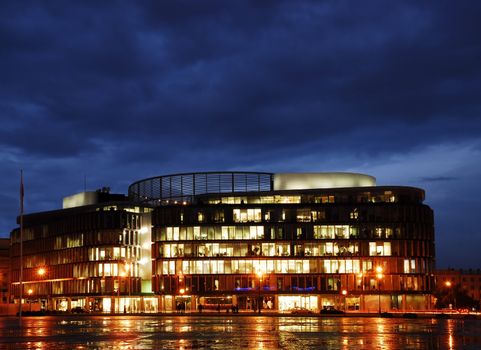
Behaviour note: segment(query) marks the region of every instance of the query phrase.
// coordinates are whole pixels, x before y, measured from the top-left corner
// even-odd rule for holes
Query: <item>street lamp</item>
[[[32,310],[32,302],[31,297],[33,293],[33,290],[32,289],[28,289],[27,293],[29,297],[28,301],[29,301],[30,306],[29,307],[30,313]]]
[[[124,271],[123,276],[125,277],[126,283],[128,283],[127,287],[128,289],[128,297],[127,301],[128,301],[129,312],[131,312],[133,309],[133,305],[131,305],[131,297],[130,299],[131,293],[131,268],[130,261],[125,261],[124,264]]]
[[[184,295],[186,291],[186,289],[184,288],[180,288],[179,290],[180,296],[180,300],[178,304],[178,313],[179,311],[182,315],[184,313],[185,309],[185,304]]]
[[[347,301],[346,302],[346,297],[348,293],[346,289],[343,289],[341,293],[343,295],[344,299],[344,311],[348,311],[345,309],[347,309],[346,305]]]
[[[260,315],[261,311],[262,302],[261,299],[261,287],[263,275],[262,271],[258,271],[257,273],[258,279],[259,277],[258,298],[258,312]]]
[[[455,310],[456,308],[456,300],[455,293],[453,289],[451,289],[452,285],[452,282],[448,280],[448,281],[445,282],[445,286],[450,290],[450,295],[452,292],[454,307]]]
[[[376,276],[378,280],[378,307],[379,315],[381,312],[381,292],[380,288],[381,284],[381,281],[383,277],[383,270],[382,266],[378,266],[376,267],[376,271],[377,275]]]
[[[118,281],[117,298],[117,304],[118,304],[117,308],[117,312],[120,313],[120,295],[121,281],[121,277],[125,277],[125,275],[126,275],[124,271],[120,272],[119,271],[118,277]],[[125,305],[124,306],[125,308]]]
[[[364,290],[364,276],[363,272],[361,272],[357,275],[359,282],[358,288],[362,290],[363,292]]]
[[[46,269],[44,267],[40,267],[37,271],[37,275],[41,278],[43,278],[46,274]],[[46,304],[45,306],[48,311],[49,309],[49,302],[48,289],[48,285],[45,285],[46,289],[46,295],[47,299],[46,300]]]
[[[128,292],[130,298],[131,290],[130,283],[131,283],[130,281],[131,279],[130,264],[129,264],[126,262],[125,261],[124,268],[126,272],[126,275],[128,272]]]

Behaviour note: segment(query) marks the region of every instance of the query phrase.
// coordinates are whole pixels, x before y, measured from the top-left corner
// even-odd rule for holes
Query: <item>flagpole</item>
[[[19,317],[21,322],[22,313],[23,293],[23,222],[24,200],[24,195],[23,174],[23,170],[20,170],[20,263],[19,284],[20,288],[19,295]]]

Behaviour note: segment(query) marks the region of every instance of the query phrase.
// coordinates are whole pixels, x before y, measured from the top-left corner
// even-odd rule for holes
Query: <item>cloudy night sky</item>
[[[64,196],[83,191],[85,177],[88,191],[108,185],[116,193],[126,193],[129,184],[142,178],[180,172],[231,170],[284,172],[349,171],[375,175],[379,185],[405,185],[426,189],[426,203],[435,210],[437,267],[480,268],[481,223],[481,2],[477,1],[332,1],[262,1],[1,1],[0,6],[0,237],[7,237],[16,224],[19,207],[20,169],[24,169],[26,213],[59,209]]]

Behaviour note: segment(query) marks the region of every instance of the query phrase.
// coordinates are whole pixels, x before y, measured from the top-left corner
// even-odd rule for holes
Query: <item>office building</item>
[[[423,203],[424,191],[417,188],[397,186],[377,186],[374,178],[368,175],[345,173],[278,174],[245,172],[206,172],[161,176],[138,181],[129,186],[128,197],[102,191],[79,194],[65,200],[63,209],[24,216],[24,291],[32,290],[31,298],[38,298],[46,308],[67,310],[76,307],[105,312],[164,311],[210,309],[224,309],[236,306],[241,310],[270,309],[280,311],[303,309],[318,311],[324,308],[342,309],[350,312],[409,311],[431,309],[434,265],[434,230],[432,210]],[[12,299],[19,299],[19,229],[12,231]]]
[[[333,307],[350,311],[424,310],[431,308],[431,291],[433,287],[434,245],[433,212],[424,202],[424,191],[416,188],[393,186],[376,186],[374,178],[366,175],[344,173],[286,174],[225,172],[170,175],[142,180],[130,186],[128,195],[133,199],[153,206],[152,227],[153,291],[161,297],[159,303],[163,309],[173,309],[180,304],[194,311],[201,303],[205,309],[236,305],[241,309],[267,308],[283,311],[299,308],[314,310]]]
[[[125,195],[111,194],[107,187],[95,192],[86,192],[64,198],[63,209],[52,211],[29,214],[24,216],[23,243],[23,297],[25,303],[39,304],[42,309],[66,311],[74,309],[83,311],[108,312],[118,312],[157,311],[157,300],[151,292],[150,233],[150,209],[128,201]],[[20,229],[16,228],[11,235],[11,244],[12,298],[18,301],[20,290]]]

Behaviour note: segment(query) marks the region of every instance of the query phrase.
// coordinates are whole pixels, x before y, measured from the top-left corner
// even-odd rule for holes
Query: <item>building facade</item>
[[[23,217],[23,270],[22,283],[24,304],[32,303],[42,309],[65,311],[75,309],[85,311],[114,312],[157,311],[157,300],[151,292],[150,235],[150,209],[128,201],[125,195],[110,194],[106,188],[95,192],[81,193],[64,199],[64,208],[60,210],[30,214]],[[20,228],[11,232],[11,298],[17,302],[20,295]]]
[[[161,309],[172,310],[182,304],[193,311],[201,305],[205,308],[221,308],[236,305],[241,309],[257,310],[263,308],[283,311],[301,308],[317,311],[324,308],[332,308],[368,312],[398,310],[423,310],[431,308],[431,292],[433,288],[434,248],[433,211],[423,203],[424,192],[416,188],[392,186],[375,187],[375,179],[367,175],[339,173],[315,174],[276,174],[235,172],[180,174],[142,180],[130,186],[128,195],[155,207],[152,213],[152,228],[153,290],[160,298]]]
[[[19,301],[21,284],[24,299],[39,303],[43,309],[70,310],[77,308],[102,312],[148,312],[231,308],[236,305],[240,310],[268,309],[282,311],[305,309],[316,311],[332,307],[352,312],[376,312],[396,310],[423,310],[431,308],[431,293],[434,286],[434,230],[432,210],[423,203],[424,191],[418,188],[394,186],[376,186],[375,179],[368,175],[344,173],[282,174],[243,172],[207,172],[161,176],[137,181],[130,186],[128,196],[110,194],[105,190],[78,194],[64,199],[64,209],[24,215],[22,235],[19,228],[12,231],[10,241],[11,300]],[[23,235],[23,277],[20,284],[20,239]]]
[[[459,288],[464,293],[475,301],[477,302],[477,308],[481,307],[481,269],[456,269],[451,268],[447,269],[440,269],[435,271],[436,285],[436,290],[439,291],[452,289],[453,290]],[[454,299],[451,307],[455,308]]]

